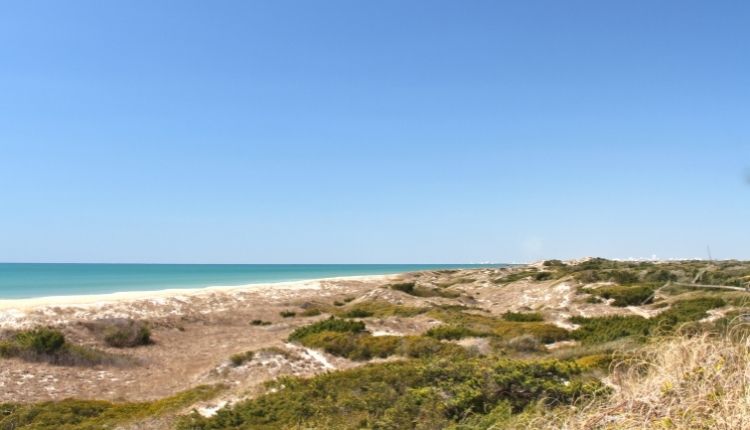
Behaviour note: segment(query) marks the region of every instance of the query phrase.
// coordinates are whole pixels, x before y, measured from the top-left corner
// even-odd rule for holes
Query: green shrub
[[[475,331],[463,326],[448,324],[444,324],[429,329],[424,335],[441,340],[456,340],[468,337],[478,337],[487,336],[487,333]]]
[[[342,319],[331,318],[297,329],[289,336],[289,340],[298,342],[307,347],[320,349],[330,354],[358,361],[367,360],[374,358],[383,358],[393,355],[401,355],[411,357],[418,357],[427,354],[435,354],[447,351],[456,352],[455,345],[444,344],[430,337],[418,336],[373,336],[365,331],[365,326],[362,322]]]
[[[536,352],[543,351],[544,349],[539,340],[535,337],[527,334],[528,335],[522,335],[511,339],[506,342],[505,346],[513,350],[521,352]]]
[[[398,362],[384,363],[320,375],[312,378],[283,378],[271,385],[273,392],[220,410],[214,417],[205,418],[195,413],[183,419],[176,427],[180,430],[199,430],[244,429],[265,430],[286,428],[377,429],[436,429],[483,417],[490,413],[495,418],[517,414],[533,403],[540,402],[544,405],[564,405],[573,403],[582,397],[604,389],[598,382],[580,376],[581,369],[573,363],[552,360],[528,361],[483,358],[479,359],[425,358]]]
[[[289,318],[294,317],[296,316],[296,312],[287,310],[284,310],[279,313],[280,316],[284,318]]]
[[[552,324],[536,322],[519,322],[517,323],[507,322],[503,325],[498,325],[494,331],[495,335],[507,340],[524,335],[529,335],[534,337],[544,344],[552,343],[568,339],[570,338],[570,334],[567,330]]]
[[[550,260],[546,260],[543,262],[543,266],[548,267],[558,267],[565,266],[567,265],[560,260],[558,259],[552,259]]]
[[[368,314],[368,316],[387,317],[393,316],[406,317],[412,317],[427,312],[427,308],[397,305],[384,301],[372,301],[353,304],[351,308],[334,312],[340,317],[346,317],[352,312],[356,312],[360,314]]]
[[[463,284],[471,283],[475,282],[475,278],[465,277],[461,277],[459,278],[455,278],[448,281],[444,282],[438,284],[438,287],[443,288],[448,288],[456,285]]]
[[[708,310],[725,306],[727,302],[723,299],[718,297],[703,297],[692,299],[679,301],[672,304],[670,308],[658,315],[656,319],[660,329],[673,329],[681,324],[689,322],[697,321],[706,317]]]
[[[459,310],[443,309],[434,309],[428,313],[435,318],[440,320],[448,324],[465,327],[477,333],[481,333],[507,340],[523,335],[527,334],[535,337],[543,343],[551,343],[569,338],[569,331],[551,324],[540,322],[519,322],[507,321],[489,316],[463,312]]]
[[[405,282],[401,283],[391,284],[389,287],[394,290],[400,291],[411,295],[414,293],[415,287],[416,286],[415,282]]]
[[[455,357],[461,359],[463,359],[468,356],[467,351],[462,347],[452,343],[440,342],[439,340],[424,336],[403,336],[400,340],[396,354],[406,357],[417,358]]]
[[[639,281],[639,277],[638,274],[630,271],[618,270],[613,270],[607,274],[610,280],[618,284],[625,285],[633,284]]]
[[[333,355],[346,358],[357,361],[369,360],[373,358],[384,358],[395,354],[400,344],[400,338],[397,336],[372,336],[366,333],[361,333],[355,334],[344,332],[325,331],[307,335],[299,341],[307,347],[319,349]]]
[[[553,278],[553,272],[544,271],[543,272],[539,272],[534,275],[533,278],[536,281],[543,281],[548,280]]]
[[[291,333],[289,337],[289,341],[298,341],[310,335],[323,332],[359,333],[365,331],[365,324],[360,321],[342,319],[338,319],[332,316],[328,319],[316,322],[312,324],[298,328]]]
[[[455,298],[461,295],[459,292],[453,291],[421,287],[417,286],[415,282],[407,282],[403,283],[391,284],[389,288],[417,297],[436,297]],[[444,288],[448,288],[445,284],[440,286]],[[450,285],[461,282],[456,281]]]
[[[587,318],[581,317],[574,317],[570,319],[572,323],[581,324],[580,328],[572,332],[572,337],[579,340],[583,343],[600,343],[612,341],[620,338],[633,336],[642,339],[649,335],[669,333],[685,323],[698,321],[706,316],[708,310],[724,306],[726,303],[723,299],[714,297],[706,297],[686,300],[675,302],[666,310],[654,317],[649,319],[638,316],[611,316]]]
[[[537,274],[537,269],[528,269],[524,270],[507,274],[493,281],[494,283],[505,284],[510,283],[532,277]]]
[[[109,346],[117,348],[124,348],[148,345],[152,344],[151,332],[148,326],[145,322],[135,320],[127,318],[105,318],[82,324],[97,337]]]
[[[651,270],[644,275],[644,281],[650,282],[654,282],[663,283],[670,281],[677,281],[678,277],[673,273],[667,270],[661,269],[655,269]]]
[[[647,286],[608,286],[593,289],[589,288],[582,289],[583,292],[605,299],[613,299],[612,305],[622,307],[646,304],[650,303],[653,299],[654,288]]]
[[[273,323],[266,321],[264,321],[259,319],[255,319],[250,322],[251,325],[258,326],[265,326],[270,325]]]
[[[584,284],[589,284],[601,281],[601,279],[598,272],[594,270],[582,270],[573,274],[574,279]]]
[[[20,331],[14,334],[7,339],[0,341],[0,357],[15,357],[28,361],[40,361],[58,365],[81,366],[90,366],[104,364],[120,365],[129,363],[128,359],[111,355],[92,349],[69,343],[60,331],[49,328],[36,328],[34,329]]]
[[[14,342],[20,349],[30,351],[37,354],[55,354],[62,350],[66,343],[64,335],[60,331],[49,328],[37,328],[17,333],[14,337]]]
[[[8,404],[0,404],[0,430],[94,430],[124,428],[142,428],[151,427],[134,424],[141,420],[145,420],[151,423],[164,418],[174,416],[185,408],[200,401],[211,399],[225,388],[221,386],[201,386],[158,401],[133,403],[112,403],[104,401],[71,399],[62,401],[20,405]]]
[[[574,362],[583,369],[607,369],[610,365],[614,358],[612,354],[593,354],[580,357]]]
[[[572,317],[570,321],[581,326],[570,334],[572,338],[580,341],[585,344],[600,343],[612,341],[622,337],[633,336],[648,336],[653,322],[643,317],[632,315],[628,316],[614,315],[610,316],[588,318],[582,317]]]
[[[322,313],[321,309],[315,308],[311,308],[303,311],[301,315],[305,317],[309,317],[321,315]]]
[[[234,354],[230,357],[230,361],[233,366],[237,367],[253,359],[255,355],[255,351],[246,351],[246,352]]]
[[[144,323],[131,320],[123,324],[115,324],[105,329],[104,336],[105,342],[110,346],[118,348],[134,347],[139,346],[150,345],[152,342],[150,328]]]
[[[350,310],[343,314],[344,317],[349,318],[364,318],[373,316],[374,314],[373,312],[365,309],[360,308],[356,308],[351,310]]]
[[[540,322],[544,320],[542,314],[538,312],[524,312],[526,313],[506,311],[502,316],[503,319],[507,321],[520,322]]]

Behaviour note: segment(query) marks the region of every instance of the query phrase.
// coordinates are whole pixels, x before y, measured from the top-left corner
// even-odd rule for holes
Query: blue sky
[[[0,3],[0,261],[142,262],[355,263],[523,261],[555,257],[705,257],[707,245],[717,258],[750,258],[750,185],[743,179],[750,160],[750,3],[742,1],[293,1],[67,1],[23,1]]]

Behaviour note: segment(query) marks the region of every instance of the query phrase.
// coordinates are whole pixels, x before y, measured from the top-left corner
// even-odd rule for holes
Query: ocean
[[[293,264],[78,264],[56,263],[0,263],[0,299],[34,298],[52,296],[103,294],[119,292],[198,288],[214,286],[230,286],[348,276],[391,274],[414,271],[507,266],[502,264]]]

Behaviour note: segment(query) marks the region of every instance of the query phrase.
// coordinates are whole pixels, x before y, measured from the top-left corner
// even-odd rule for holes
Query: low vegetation
[[[301,314],[302,316],[307,317],[318,316],[322,314],[321,310],[317,308],[308,308],[310,309],[305,309]]]
[[[473,424],[478,416],[484,417],[489,413],[496,417],[511,418],[538,402],[549,405],[566,405],[605,389],[600,383],[583,375],[580,367],[573,363],[552,360],[532,361],[469,358],[461,360],[441,358],[425,358],[408,361],[370,365],[355,369],[321,375],[311,379],[282,378],[270,386],[273,392],[219,411],[216,416],[207,419],[194,413],[178,424],[180,430],[313,428],[358,429],[434,429]]]
[[[543,315],[538,312],[515,312],[507,311],[502,315],[503,319],[507,321],[518,322],[540,322],[544,320]]]
[[[490,334],[487,332],[476,331],[461,325],[443,324],[430,329],[424,334],[427,336],[442,340],[457,340],[468,337],[484,337]]]
[[[86,327],[109,346],[117,348],[128,348],[149,345],[153,343],[150,329],[146,323],[130,319],[118,318],[102,319],[86,324]]]
[[[311,348],[320,349],[330,354],[358,361],[369,360],[373,358],[384,358],[393,355],[399,355],[407,357],[416,357],[448,353],[462,353],[463,349],[454,345],[442,343],[430,337],[420,336],[374,336],[365,330],[365,325],[360,321],[341,319],[332,317],[295,330],[288,339]]]
[[[374,312],[363,308],[354,308],[347,311],[340,315],[346,318],[365,318],[374,316]]]
[[[707,316],[708,310],[724,306],[726,303],[723,299],[715,297],[707,297],[674,302],[671,307],[654,317],[649,319],[633,315],[628,316],[576,317],[571,318],[571,322],[582,326],[571,333],[572,337],[584,343],[598,343],[609,342],[620,338],[633,336],[644,341],[647,336],[667,334],[672,332],[683,324],[696,322]]]
[[[612,305],[621,307],[630,306],[637,306],[651,303],[653,300],[655,288],[650,286],[644,286],[640,285],[632,286],[621,286],[610,286],[594,288],[583,288],[581,291],[603,299],[609,299],[613,300]]]
[[[445,289],[456,284],[445,285],[441,285],[441,288],[430,288],[417,285],[415,282],[405,282],[403,283],[390,284],[390,288],[416,297],[436,297],[455,298],[460,296],[460,292]]]
[[[55,329],[44,327],[20,331],[7,335],[0,340],[0,358],[18,358],[26,361],[39,362],[46,362],[57,365],[74,366],[117,365],[127,364],[129,360],[93,349],[70,343],[66,339],[63,333]]]
[[[70,399],[57,402],[44,402],[30,405],[10,404],[0,404],[0,429],[5,430],[94,430],[122,428],[126,425],[132,425],[132,428],[148,428],[135,424],[141,421],[154,422],[158,419],[169,422],[183,409],[199,401],[211,399],[225,389],[221,386],[200,386],[171,397],[151,402],[127,403],[114,403],[103,401],[79,400]]]
[[[252,360],[255,356],[255,351],[247,351],[240,353],[234,354],[230,357],[230,361],[234,367],[238,367]]]
[[[450,343],[444,343],[432,338],[423,336],[373,336],[368,333],[353,334],[337,332],[321,332],[304,337],[298,341],[305,346],[322,350],[330,354],[356,361],[365,361],[375,358],[384,358],[396,355],[410,358],[443,355],[449,355],[464,356],[465,349]]]
[[[329,319],[323,320],[297,329],[292,332],[289,337],[289,341],[298,341],[309,336],[326,332],[353,333],[360,333],[365,331],[365,325],[363,322],[331,317]]]
[[[416,307],[399,305],[384,301],[370,301],[359,303],[352,303],[346,306],[342,309],[334,309],[330,311],[339,317],[350,318],[377,317],[381,318],[388,317],[413,317],[427,312],[430,309],[426,307]],[[367,316],[360,317],[354,316],[358,314]]]
[[[532,336],[544,344],[569,339],[569,331],[554,325],[538,321],[528,322],[508,321],[500,318],[468,312],[458,309],[443,309],[430,310],[429,315],[454,327],[459,327],[467,330],[477,336],[489,336],[507,340],[524,335]]]

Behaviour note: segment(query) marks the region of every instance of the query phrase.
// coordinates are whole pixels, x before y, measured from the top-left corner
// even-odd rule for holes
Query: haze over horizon
[[[750,120],[749,2],[643,1],[622,2],[396,2],[128,2],[3,2],[0,26],[0,262],[287,263],[431,263],[524,262],[548,258],[707,258],[707,245],[714,259],[750,259]]]

